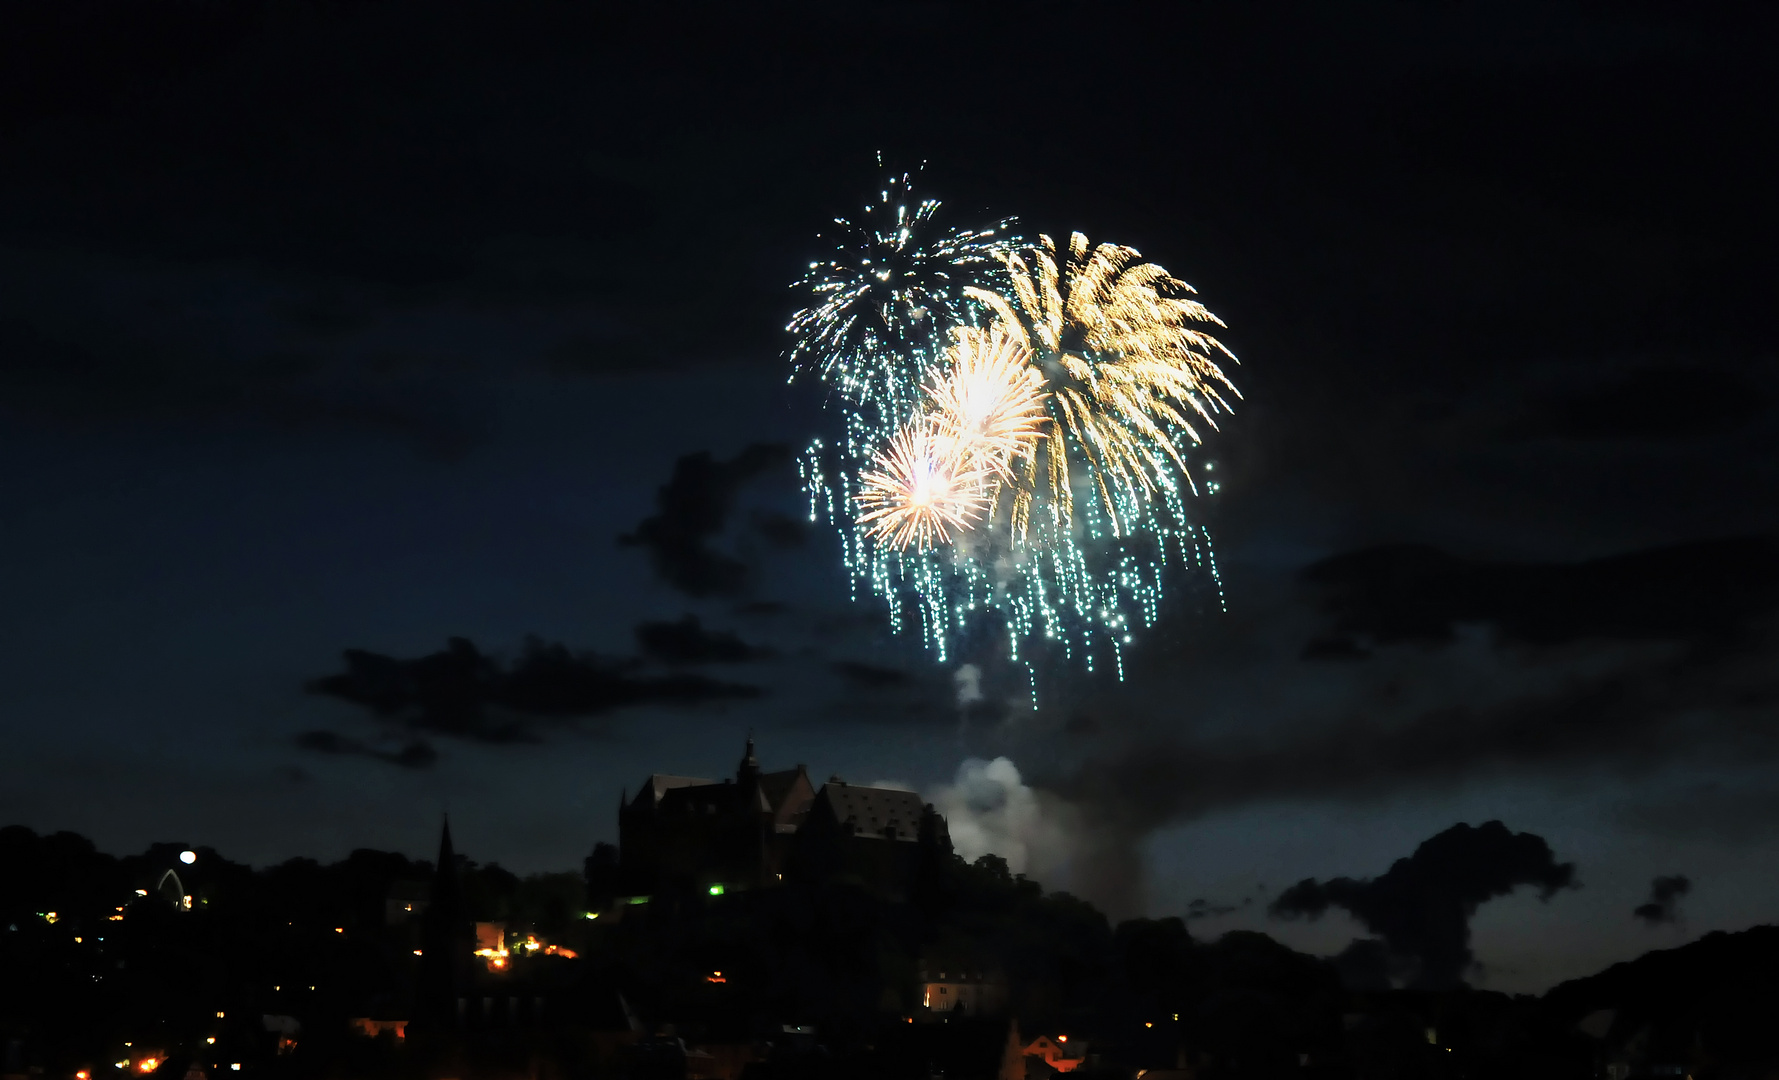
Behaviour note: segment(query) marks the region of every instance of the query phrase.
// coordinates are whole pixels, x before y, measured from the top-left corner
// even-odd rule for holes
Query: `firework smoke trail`
[[[840,406],[845,433],[833,446],[817,439],[799,461],[813,520],[824,517],[837,527],[853,585],[887,601],[893,631],[916,618],[927,646],[944,662],[969,623],[988,614],[1006,625],[1009,655],[1033,676],[1036,655],[1055,651],[1092,669],[1109,657],[1122,679],[1124,645],[1158,618],[1164,575],[1180,563],[1205,570],[1222,591],[1207,535],[1186,514],[1187,454],[1237,393],[1212,356],[1229,352],[1194,324],[1220,324],[1180,283],[1127,247],[1090,245],[1077,233],[1061,266],[1049,238],[1022,249],[1006,236],[1007,221],[983,232],[939,231],[931,224],[936,201],[908,210],[906,176],[885,190],[862,228],[847,224],[834,259],[813,264],[801,284],[812,300],[791,322],[795,368],[821,375]]]

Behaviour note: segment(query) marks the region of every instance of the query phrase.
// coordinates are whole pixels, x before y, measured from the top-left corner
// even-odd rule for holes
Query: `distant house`
[[[430,899],[430,884],[425,881],[398,880],[391,883],[385,898],[384,920],[386,925],[401,925],[423,916]]]
[[[408,1021],[404,1019],[378,1019],[366,1017],[348,1019],[348,1029],[354,1033],[366,1037],[375,1038],[389,1031],[397,1041],[405,1039]]]
[[[1066,1035],[1050,1036],[1041,1034],[1023,1048],[1023,1056],[1040,1058],[1052,1070],[1058,1073],[1070,1072],[1082,1064],[1086,1057],[1086,1044],[1078,1039],[1072,1040]]]
[[[960,1013],[966,1016],[997,1016],[1005,1014],[1008,1000],[1008,985],[1004,975],[995,970],[966,962],[926,960],[919,974],[921,1008],[928,1018]]]

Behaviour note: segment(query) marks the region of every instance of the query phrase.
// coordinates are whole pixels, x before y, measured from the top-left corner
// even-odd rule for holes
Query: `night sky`
[[[1779,374],[1772,317],[1779,278],[1771,8],[1644,3],[1057,5],[983,2],[620,6],[569,0],[32,0],[7,6],[0,69],[0,822],[83,832],[113,852],[178,839],[257,864],[378,846],[427,855],[447,809],[461,850],[519,871],[575,868],[649,772],[729,776],[751,728],[765,766],[917,787],[951,813],[955,837],[1119,914],[1190,915],[1195,936],[1253,927],[1320,954],[1390,926],[1377,898],[1446,856],[1481,868],[1470,982],[1527,991],[1705,933],[1771,921],[1779,894]],[[1195,502],[1214,539],[1227,613],[1203,578],[1186,578],[1129,660],[1127,681],[1046,671],[1036,710],[997,673],[935,663],[868,603],[851,603],[832,533],[809,525],[787,453],[832,422],[815,387],[786,384],[784,324],[822,227],[875,194],[879,151],[963,225],[1018,214],[1023,229],[1128,243],[1190,282],[1227,324],[1243,401],[1206,448],[1221,489]],[[1547,856],[1493,833],[1391,872],[1392,863],[1453,824],[1495,821],[1548,842]]]

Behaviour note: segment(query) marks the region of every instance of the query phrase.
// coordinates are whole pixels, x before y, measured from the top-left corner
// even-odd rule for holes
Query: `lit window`
[[[707,889],[710,896],[719,896],[724,895],[725,890],[725,886],[721,884],[713,884]]]

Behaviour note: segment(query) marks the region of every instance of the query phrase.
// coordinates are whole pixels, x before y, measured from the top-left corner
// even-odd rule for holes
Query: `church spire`
[[[754,739],[750,728],[746,742],[744,755],[739,764],[737,777],[738,783],[745,783],[758,778],[761,770],[756,756]]]
[[[441,869],[449,867],[455,870],[455,854],[449,826],[448,813],[444,815],[437,868]]]

